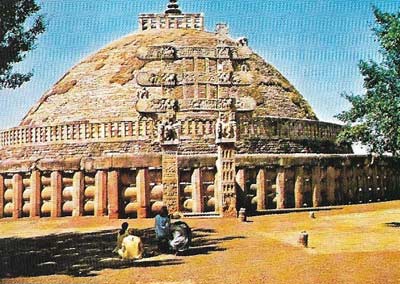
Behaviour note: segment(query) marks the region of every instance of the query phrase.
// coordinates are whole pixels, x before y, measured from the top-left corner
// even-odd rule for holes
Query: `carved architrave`
[[[167,73],[145,72],[139,72],[136,77],[137,83],[142,86],[169,86],[171,87],[179,85],[181,80],[176,73]]]
[[[216,58],[216,52],[215,48],[203,47],[197,47],[193,46],[191,47],[183,47],[178,49],[177,52],[177,57],[180,58]]]
[[[170,111],[176,111],[178,108],[178,101],[174,99],[162,98],[155,98],[151,99],[139,99],[136,104],[136,110],[141,113],[164,113]]]
[[[183,111],[188,111],[186,110],[195,111],[229,111],[233,109],[235,102],[236,101],[232,98],[223,98],[219,99],[191,99],[181,100],[180,103],[180,110]]]
[[[220,72],[216,73],[196,72],[185,72],[181,74],[171,73],[144,72],[140,72],[136,75],[136,79],[138,84],[144,87],[154,87],[161,86],[172,87],[184,84],[187,85],[198,83],[203,84],[224,85],[229,86],[233,85],[238,86],[243,86],[250,85],[251,83],[248,78],[248,72],[243,72]]]
[[[224,85],[228,85],[245,86],[251,84],[250,80],[247,78],[249,77],[247,72],[220,72],[216,73],[196,72],[184,72],[182,75],[182,80],[179,80],[178,84],[183,84],[188,85],[197,83],[202,84]]]
[[[234,108],[238,111],[242,112],[249,111],[253,111],[256,106],[256,102],[253,98],[249,97],[242,97],[237,100],[233,98],[209,99],[191,99],[179,100],[164,98],[139,99],[136,104],[136,110],[141,113],[164,113],[170,111],[175,111],[178,109],[182,111],[230,111]]]
[[[229,42],[222,41],[217,48],[211,47],[201,47],[197,46],[181,47],[177,47],[168,45],[158,46],[152,46],[148,48],[146,53],[140,57],[140,59],[147,60],[179,59],[186,58],[217,58],[230,59],[228,58],[237,59],[248,59],[249,57],[248,52],[243,52],[247,46],[243,45],[235,46],[231,46]]]
[[[197,83],[202,84],[217,84],[218,82],[217,78],[217,74],[202,72],[184,72],[182,76],[182,80],[181,82],[182,84],[186,84],[188,85]]]
[[[164,45],[166,46],[152,46],[148,48],[147,52],[141,59],[149,60],[166,59],[175,59],[176,57],[176,48],[172,46]]]

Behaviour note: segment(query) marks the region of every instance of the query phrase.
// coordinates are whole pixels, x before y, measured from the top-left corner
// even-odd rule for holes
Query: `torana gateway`
[[[231,39],[227,25],[219,24],[214,32],[204,31],[204,16],[200,14],[183,14],[175,0],[171,0],[163,14],[143,14],[139,16],[139,31],[110,44],[74,67],[55,84],[26,115],[19,126],[0,133],[0,217],[14,217],[109,216],[110,218],[151,217],[165,204],[171,212],[181,212],[190,215],[211,215],[236,216],[238,209],[244,207],[251,211],[381,201],[399,197],[399,164],[393,158],[382,158],[371,163],[370,157],[353,155],[348,145],[335,145],[335,139],[341,127],[337,125],[318,121],[310,106],[294,87],[275,69],[250,49],[246,38]]]

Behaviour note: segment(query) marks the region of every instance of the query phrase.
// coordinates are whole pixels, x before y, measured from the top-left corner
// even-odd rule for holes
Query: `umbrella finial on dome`
[[[168,3],[167,8],[165,12],[167,14],[182,14],[182,12],[179,8],[179,5],[177,4],[178,0],[169,0],[169,5]]]

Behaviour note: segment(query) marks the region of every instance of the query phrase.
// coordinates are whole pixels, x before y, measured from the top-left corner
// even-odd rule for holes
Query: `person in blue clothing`
[[[168,243],[170,236],[169,227],[170,229],[170,219],[168,214],[168,210],[166,206],[163,206],[160,211],[159,214],[156,215],[155,220],[155,230],[158,247],[159,251],[162,252],[167,252],[169,248],[169,243]]]

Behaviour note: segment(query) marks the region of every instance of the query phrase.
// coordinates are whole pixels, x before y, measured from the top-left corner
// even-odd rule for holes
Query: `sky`
[[[374,22],[372,6],[376,6],[384,11],[393,12],[400,11],[400,0],[196,0],[180,0],[179,4],[184,12],[204,12],[207,30],[214,31],[216,23],[228,23],[233,38],[244,36],[248,37],[250,47],[276,68],[295,86],[311,105],[321,121],[338,122],[333,116],[349,108],[349,104],[339,95],[344,92],[363,93],[363,80],[359,73],[357,65],[360,60],[379,60],[378,46],[371,31]],[[26,113],[55,82],[72,67],[107,44],[127,34],[133,33],[138,29],[137,18],[139,13],[156,12],[164,11],[168,0],[38,0],[47,23],[47,31],[38,39],[35,50],[28,54],[25,60],[16,66],[17,70],[34,73],[33,79],[17,90],[0,90],[0,130],[17,126]]]

